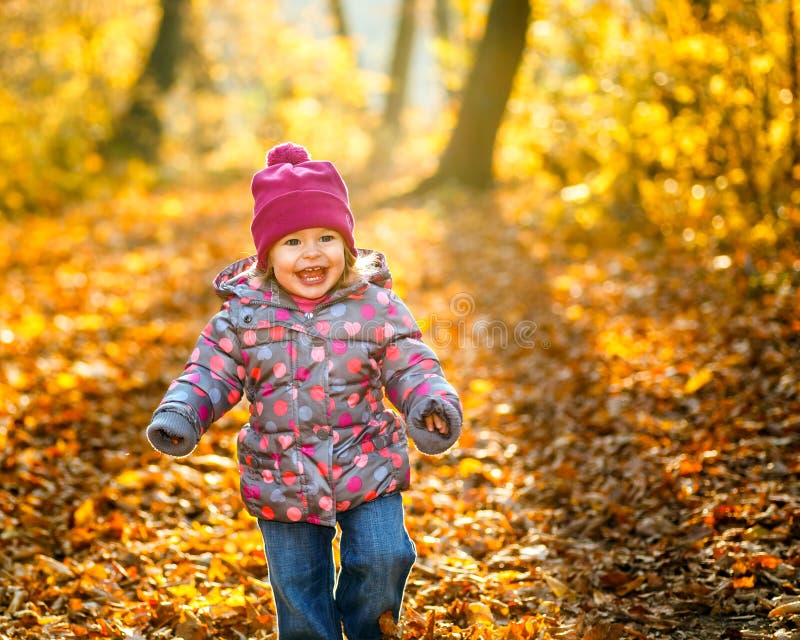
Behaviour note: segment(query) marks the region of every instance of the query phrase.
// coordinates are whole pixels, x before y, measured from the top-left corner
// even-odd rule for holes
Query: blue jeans
[[[342,640],[342,624],[349,640],[381,639],[378,618],[388,610],[398,622],[406,581],[416,558],[415,548],[405,528],[401,494],[393,493],[338,514],[337,521],[342,533],[340,545],[340,571],[336,581],[332,544],[336,532],[335,528],[304,523],[283,523],[259,519],[258,523],[263,537],[270,581],[276,605],[279,640]]]

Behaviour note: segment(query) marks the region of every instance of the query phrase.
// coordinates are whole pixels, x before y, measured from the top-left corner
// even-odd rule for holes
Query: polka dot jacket
[[[155,449],[174,456],[189,455],[210,425],[246,396],[250,405],[250,419],[237,436],[241,494],[248,512],[257,518],[335,526],[337,511],[347,510],[385,494],[409,488],[408,433],[422,453],[439,454],[451,447],[460,436],[462,416],[458,395],[445,378],[435,353],[421,341],[421,332],[405,305],[391,289],[391,279],[385,264],[373,278],[339,289],[310,313],[301,312],[291,298],[272,279],[259,288],[243,274],[253,262],[253,257],[230,265],[214,280],[217,293],[226,301],[204,329],[180,377],[172,382],[146,433]],[[451,431],[445,436],[425,429],[424,416],[436,412],[448,422]],[[387,407],[386,397],[402,415]]]

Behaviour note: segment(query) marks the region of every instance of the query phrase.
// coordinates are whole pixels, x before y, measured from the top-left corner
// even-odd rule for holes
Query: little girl
[[[269,151],[267,167],[255,174],[251,186],[255,204],[251,230],[257,254],[223,269],[213,284],[225,303],[202,332],[181,376],[171,383],[146,432],[155,449],[176,457],[190,454],[207,428],[246,395],[250,404],[250,420],[238,434],[238,452],[241,494],[248,512],[257,518],[263,538],[281,639],[342,639],[342,628],[350,640],[380,638],[379,619],[388,610],[398,621],[406,580],[415,559],[415,549],[404,526],[401,492],[409,487],[408,433],[423,454],[441,454],[455,443],[461,431],[462,414],[458,395],[445,378],[436,355],[422,342],[420,330],[403,302],[391,291],[391,279],[382,254],[356,250],[346,185],[331,162],[312,161],[304,148],[287,142]],[[337,524],[341,530],[340,571],[336,577],[332,546]],[[385,407],[385,395],[404,417]]]

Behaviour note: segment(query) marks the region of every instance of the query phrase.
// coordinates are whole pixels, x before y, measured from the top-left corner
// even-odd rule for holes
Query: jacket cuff
[[[409,433],[419,451],[429,455],[438,455],[445,452],[456,443],[461,434],[462,420],[460,411],[444,398],[434,396],[421,401],[407,417]],[[427,430],[424,418],[434,412],[445,420],[449,426],[449,433],[443,434],[435,430],[432,432]]]
[[[155,413],[151,423],[146,430],[146,434],[150,443],[156,450],[174,457],[183,457],[189,455],[194,449],[199,441],[199,437],[196,430],[190,421],[180,413],[167,409]]]

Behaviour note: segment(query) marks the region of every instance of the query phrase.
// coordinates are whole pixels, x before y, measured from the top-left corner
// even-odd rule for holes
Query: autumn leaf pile
[[[612,241],[537,223],[535,200],[522,189],[504,188],[480,197],[453,191],[380,205],[368,189],[357,204],[359,244],[386,250],[401,294],[413,309],[463,397],[467,427],[457,451],[435,460],[415,454],[414,489],[406,494],[408,526],[419,552],[400,626],[383,620],[387,637],[412,638],[615,640],[629,638],[800,638],[800,299],[797,249],[735,249],[722,256],[628,233]],[[215,271],[249,251],[247,184],[221,189],[185,189],[146,195],[131,191],[111,200],[84,203],[56,216],[3,221],[0,397],[0,638],[273,638],[274,614],[258,531],[239,504],[234,436],[247,411],[238,407],[214,427],[191,457],[175,462],[153,452],[142,436],[152,411],[217,303],[208,284]]]

